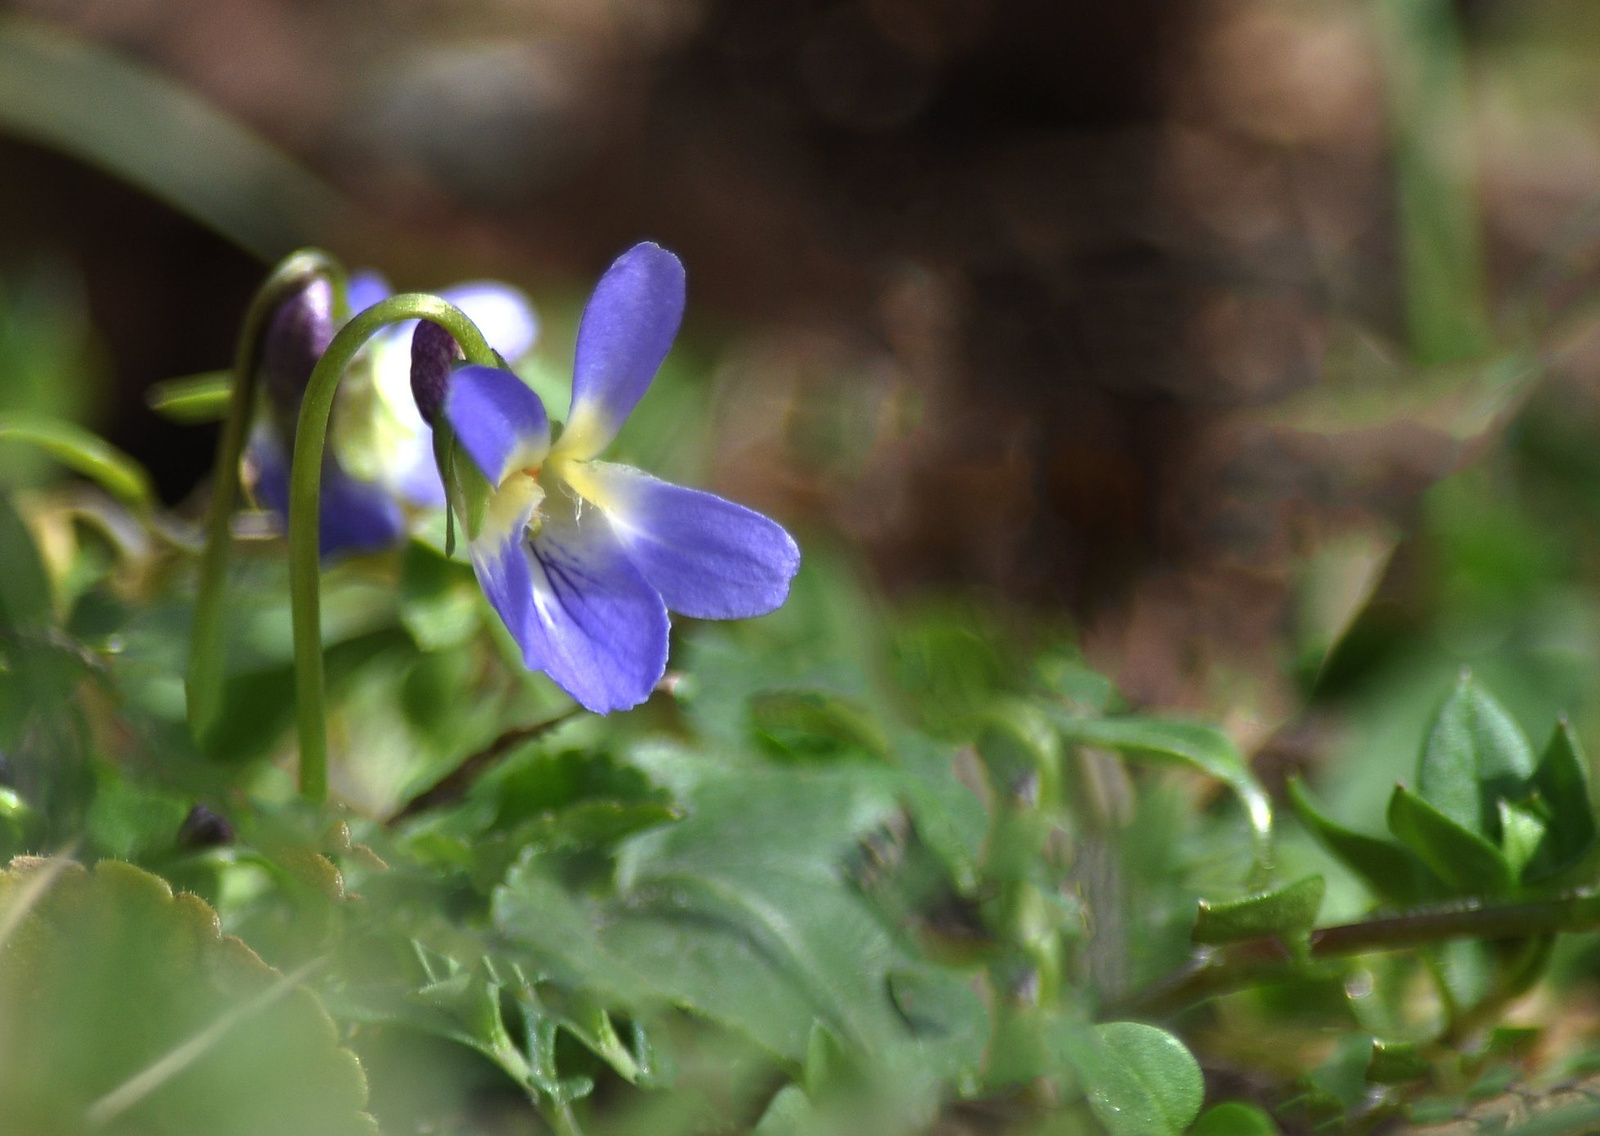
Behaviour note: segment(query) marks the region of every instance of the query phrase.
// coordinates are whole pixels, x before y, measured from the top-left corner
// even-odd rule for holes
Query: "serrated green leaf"
[[[1458,825],[1494,842],[1501,836],[1497,800],[1518,798],[1534,768],[1533,753],[1525,736],[1503,707],[1468,675],[1464,675],[1437,713],[1420,757],[1417,795]]]
[[[1478,895],[1497,895],[1509,891],[1514,884],[1514,875],[1506,856],[1496,847],[1477,833],[1463,826],[1405,787],[1397,785],[1388,807],[1388,821],[1391,832],[1414,852],[1446,885],[1459,892]]]
[[[1590,797],[1587,762],[1574,732],[1566,721],[1557,724],[1530,781],[1530,786],[1547,821],[1546,831],[1538,849],[1525,870],[1525,877],[1530,883],[1548,878],[1577,862],[1594,846],[1597,834],[1594,806]]]
[[[0,960],[0,1111],[10,1132],[80,1132],[86,1115],[120,1132],[203,1132],[229,1136],[374,1136],[377,1128],[365,1113],[366,1084],[354,1056],[338,1046],[334,1025],[311,990],[278,976],[237,939],[222,936],[216,913],[192,895],[175,895],[162,880],[127,864],[106,861],[91,872],[73,865],[22,915]],[[19,860],[0,877],[0,912],[26,893],[45,863]]]
[[[1268,856],[1272,829],[1272,811],[1270,798],[1229,737],[1218,729],[1204,724],[1143,717],[1081,718],[1061,713],[1056,720],[1064,738],[1071,742],[1114,749],[1129,756],[1155,759],[1191,767],[1226,784],[1239,797],[1256,838],[1258,861]]]
[[[1201,1115],[1189,1132],[1189,1136],[1280,1136],[1281,1131],[1269,1115],[1257,1107],[1237,1102],[1229,1102],[1212,1107]]]
[[[1425,892],[1425,870],[1420,861],[1402,846],[1345,828],[1325,816],[1315,807],[1303,785],[1297,778],[1288,781],[1288,796],[1297,816],[1326,849],[1357,874],[1379,895],[1404,903],[1414,902]]]
[[[889,996],[887,974],[904,958],[842,873],[843,858],[861,834],[890,815],[893,798],[854,779],[803,765],[789,771],[706,776],[687,787],[683,821],[630,839],[622,848],[615,898],[577,897],[545,873],[536,856],[525,860],[494,895],[496,925],[526,951],[529,964],[568,988],[587,988],[614,1006],[642,1013],[670,1005],[688,1008],[739,1030],[771,1051],[796,1062],[803,1060],[815,1023],[820,1021],[857,1055],[879,1055],[910,1035]]]
[[[1326,890],[1325,879],[1319,875],[1312,875],[1270,891],[1228,901],[1213,903],[1201,900],[1192,937],[1196,943],[1215,944],[1268,935],[1288,937],[1304,934],[1314,925]]]
[[[1119,1022],[1095,1025],[1067,1040],[1066,1055],[1083,1083],[1091,1110],[1111,1136],[1180,1136],[1196,1118],[1204,1098],[1204,1084],[1199,1065],[1179,1039],[1164,1030],[1143,1023]]]

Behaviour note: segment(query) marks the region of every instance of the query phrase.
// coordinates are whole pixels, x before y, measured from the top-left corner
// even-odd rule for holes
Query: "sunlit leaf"
[[[1199,943],[1220,943],[1266,935],[1292,936],[1307,933],[1316,921],[1326,887],[1323,877],[1312,875],[1270,891],[1224,902],[1201,901],[1192,938]]]
[[[1093,1113],[1111,1136],[1181,1136],[1199,1113],[1204,1093],[1203,1078],[1198,1064],[1180,1040],[1162,1029],[1141,1023],[1115,1022],[1092,1027],[1068,1042],[1067,1054],[1082,1081]]]

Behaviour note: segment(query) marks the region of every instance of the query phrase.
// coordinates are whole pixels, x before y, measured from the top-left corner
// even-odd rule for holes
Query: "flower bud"
[[[176,836],[176,842],[180,847],[192,849],[225,845],[233,842],[235,835],[232,827],[225,818],[201,804],[195,804],[183,821]]]
[[[462,354],[453,338],[442,326],[427,320],[419,320],[413,335],[411,350],[411,384],[414,401],[423,420],[432,427],[444,401],[454,363]]]
[[[321,275],[308,278],[278,304],[267,321],[262,336],[259,355],[260,379],[273,414],[284,437],[292,438],[300,404],[314,368],[334,336],[332,283]]]

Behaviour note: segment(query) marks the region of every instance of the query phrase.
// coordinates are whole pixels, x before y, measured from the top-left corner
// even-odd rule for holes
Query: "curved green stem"
[[[290,477],[289,518],[290,571],[297,723],[300,749],[300,787],[303,797],[321,803],[327,795],[327,738],[320,612],[320,563],[319,532],[321,474],[330,415],[340,379],[365,342],[386,325],[425,318],[444,327],[457,342],[469,362],[497,366],[498,359],[474,324],[458,308],[434,296],[411,293],[390,297],[354,317],[336,335],[314,369],[301,404]]]
[[[212,496],[206,520],[206,544],[200,561],[186,685],[188,719],[192,738],[203,748],[221,709],[224,676],[224,601],[230,545],[230,522],[238,497],[240,464],[254,407],[263,333],[272,313],[292,293],[314,277],[344,278],[339,262],[319,250],[303,250],[281,262],[257,292],[246,315],[233,368],[234,380],[226,417],[219,441]]]

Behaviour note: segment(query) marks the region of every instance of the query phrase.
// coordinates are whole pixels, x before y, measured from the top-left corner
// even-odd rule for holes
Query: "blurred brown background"
[[[1395,69],[1372,5],[1321,0],[1135,0],[1117,5],[1018,0],[403,0],[321,3],[274,0],[18,0],[10,6],[151,65],[261,132],[350,199],[347,224],[318,237],[352,264],[374,264],[408,287],[492,274],[574,301],[614,253],[641,238],[675,249],[690,268],[689,336],[711,369],[719,402],[713,481],[790,521],[858,540],[891,590],[957,583],[1074,614],[1091,654],[1141,699],[1192,705],[1240,675],[1281,674],[1297,564],[1351,533],[1382,555],[1424,486],[1472,453],[1471,433],[1392,407],[1351,424],[1300,412],[1296,399],[1341,368],[1402,386],[1410,380],[1389,99]],[[79,272],[114,381],[101,420],[112,438],[151,464],[169,501],[189,494],[210,460],[211,434],[160,422],[140,402],[151,382],[227,364],[237,320],[264,265],[187,219],[76,161],[0,137],[0,254],[7,263],[62,256]],[[1482,236],[1495,304],[1525,279],[1593,193],[1600,170],[1600,130],[1581,53],[1600,31],[1576,4],[1482,2],[1455,7],[1472,77],[1463,171],[1483,203]],[[1582,386],[1581,352],[1546,360]],[[1265,720],[1284,696],[1257,691]]]

